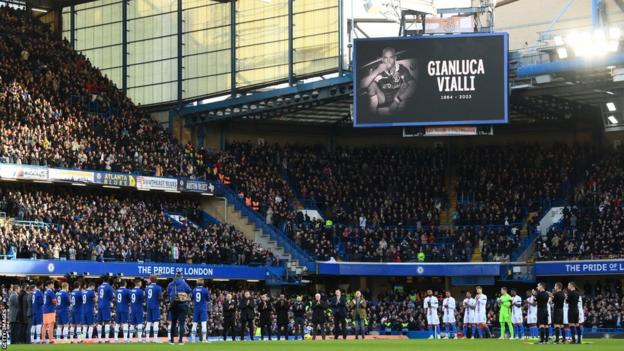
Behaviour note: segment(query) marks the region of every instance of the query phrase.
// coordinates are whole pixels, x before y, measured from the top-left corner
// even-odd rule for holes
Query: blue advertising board
[[[87,272],[91,275],[96,276],[110,273],[123,275],[129,277],[146,277],[152,275],[168,278],[173,277],[178,269],[186,278],[265,280],[270,274],[265,266],[216,265],[196,264],[176,264],[147,262],[143,263],[133,262],[108,262],[53,260],[18,260],[0,260],[0,275],[64,275],[74,272],[81,275]],[[275,273],[275,269],[284,269],[280,267],[271,267],[271,272]]]
[[[535,272],[536,276],[553,276],[576,275],[617,275],[619,274],[624,275],[624,260],[620,259],[621,260],[603,260],[581,261],[562,261],[540,262],[535,262]]]
[[[319,274],[326,275],[365,276],[467,276],[498,276],[500,273],[500,263],[346,263],[342,262],[338,263],[322,262],[318,264]]]

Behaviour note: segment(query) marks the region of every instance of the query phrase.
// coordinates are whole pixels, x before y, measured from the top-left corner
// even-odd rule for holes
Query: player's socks
[[[518,335],[520,339],[522,339],[526,336],[525,335],[524,325],[519,325],[518,328]]]
[[[447,338],[450,338],[449,325],[448,323],[445,323],[444,327],[445,329],[445,333]]]
[[[114,336],[113,338],[116,343],[118,340],[119,330],[119,326],[120,325],[116,324],[114,326]]]
[[[57,325],[56,332],[56,340],[60,340],[61,338],[62,333],[62,329],[60,325],[58,327]]]
[[[207,323],[208,322],[205,321],[201,322],[202,334],[202,341],[205,342],[207,341]],[[287,339],[287,336],[286,337]]]
[[[140,324],[138,326],[138,339],[141,340],[142,338],[143,332],[142,334],[143,330],[143,326],[144,325]]]
[[[145,339],[148,340],[149,340],[150,335],[151,331],[152,324],[151,322],[147,322],[145,328]]]
[[[541,327],[539,328],[540,338],[540,342],[542,343],[546,341],[545,336],[546,338],[546,328]]]
[[[471,328],[471,337],[474,338],[476,337],[477,329],[477,328],[474,324]]]
[[[464,338],[467,338],[468,337],[467,332],[468,334],[468,328],[466,324],[464,322],[463,328],[463,332]]]
[[[506,323],[502,322],[500,324],[501,328],[500,335],[501,338],[504,338],[506,333]]]
[[[106,340],[108,340],[110,337],[110,324],[106,324],[104,328],[105,333],[104,338]]]
[[[89,339],[92,338],[93,334],[94,328],[93,326],[89,326],[87,330],[87,337],[85,338]]]
[[[433,326],[429,325],[428,325],[427,329],[428,327],[429,337],[432,338],[433,336],[433,332],[432,327]]]
[[[157,322],[153,322],[153,340],[156,342],[158,338],[159,326],[159,322],[155,321]]]
[[[129,328],[127,323],[123,323],[125,324],[122,324],[123,336],[124,340],[127,341],[129,337]]]
[[[547,343],[548,342],[550,337],[550,328],[545,328],[545,335],[546,333],[545,337]]]
[[[66,324],[62,329],[62,334],[64,339],[67,340],[68,340],[69,334],[69,328]]]
[[[35,327],[35,331],[36,339],[35,339],[37,343],[40,343],[41,341],[42,325],[36,325]]]
[[[579,325],[577,328],[577,343],[582,343],[582,340],[584,329],[583,325]]]
[[[191,336],[190,341],[192,342],[196,342],[197,323],[193,321],[191,331]]]
[[[167,340],[171,340],[171,324],[170,322],[167,328],[168,332],[168,335]]]
[[[547,335],[547,339],[549,339],[549,338],[552,334],[554,337],[554,328],[551,326],[549,326]]]
[[[565,335],[564,340],[569,340],[571,337],[571,332],[570,327],[566,327],[565,329],[564,327]]]
[[[96,327],[97,332],[97,336],[96,339],[100,339],[102,336],[102,325],[100,324],[99,323]]]
[[[441,332],[440,325],[438,324],[434,326],[435,330],[434,336],[437,338],[441,337],[440,336],[440,330]]]
[[[569,330],[571,339],[573,343],[576,342],[576,328],[575,326],[571,326]]]
[[[508,328],[510,332],[510,339],[514,339],[515,335],[517,335],[517,334],[514,329],[514,327],[511,323],[507,322]]]
[[[560,336],[560,327],[555,327],[555,342],[559,342]]]

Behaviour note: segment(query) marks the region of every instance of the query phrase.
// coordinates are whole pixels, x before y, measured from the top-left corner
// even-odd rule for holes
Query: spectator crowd
[[[102,190],[78,190],[74,188],[15,184],[11,186],[5,185],[0,186],[0,210],[18,221],[9,221],[0,228],[0,253],[19,258],[44,258],[90,260],[106,260],[171,262],[190,263],[274,264],[278,261],[270,252],[261,248],[232,226],[225,224],[202,225],[197,204],[189,200],[147,193],[132,193]],[[187,221],[176,224],[166,214],[181,214]]]

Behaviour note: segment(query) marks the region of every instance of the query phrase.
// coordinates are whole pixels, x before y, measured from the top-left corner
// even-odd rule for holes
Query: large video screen
[[[503,124],[508,122],[508,64],[507,60],[508,44],[507,33],[476,33],[470,34],[438,35],[398,38],[355,39],[354,44],[354,127],[378,127],[401,126]]]

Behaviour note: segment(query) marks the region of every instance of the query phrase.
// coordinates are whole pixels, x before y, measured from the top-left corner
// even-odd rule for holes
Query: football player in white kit
[[[429,339],[440,338],[439,334],[440,332],[439,326],[438,305],[439,305],[438,298],[434,296],[432,290],[427,290],[427,297],[425,297],[423,304],[427,318],[427,322],[428,330],[430,335]]]
[[[552,311],[554,303],[553,300],[553,296],[551,293],[550,296],[547,307],[548,307],[547,312],[548,310],[548,318],[549,334],[551,338],[554,338],[554,333],[552,321]]]
[[[517,293],[515,289],[511,289],[512,303],[512,322],[514,329],[514,335],[519,339],[524,339],[523,311],[522,313],[522,299]]]
[[[582,296],[579,296],[578,308],[579,314],[579,323],[577,329],[578,337],[582,339],[584,329],[583,327],[585,318],[584,315],[584,311],[582,299]]]
[[[571,340],[571,337],[568,317],[569,305],[566,298],[566,300],[563,305],[563,324],[565,333],[564,336],[564,340]],[[566,292],[564,289],[564,293]]]
[[[470,327],[471,333],[471,337],[473,340],[476,331],[476,327],[474,323],[474,319],[475,309],[476,302],[469,291],[466,293],[466,297],[463,301],[464,312],[463,325],[463,330],[464,338],[468,338],[468,331]]]
[[[537,339],[539,335],[538,333],[537,320],[537,302],[535,297],[536,293],[535,289],[531,289],[533,290],[527,291],[527,297],[526,301],[527,307],[527,323],[529,327],[530,337],[534,339]]]
[[[474,322],[477,326],[478,332],[480,338],[484,338],[485,336],[486,323],[487,319],[486,318],[487,314],[486,310],[487,304],[487,295],[483,294],[481,285],[476,287],[475,304],[475,313]]]
[[[455,300],[451,295],[451,291],[445,291],[445,298],[443,301],[443,321],[445,328],[446,337],[453,340],[456,336],[456,321],[455,316],[456,304]]]

